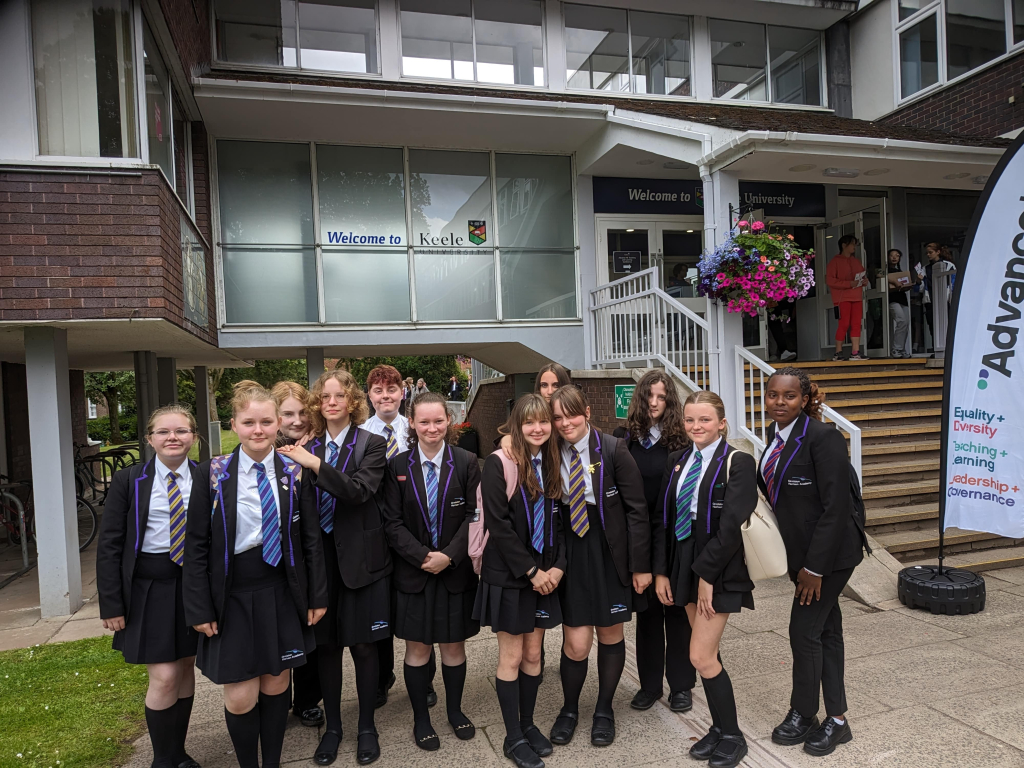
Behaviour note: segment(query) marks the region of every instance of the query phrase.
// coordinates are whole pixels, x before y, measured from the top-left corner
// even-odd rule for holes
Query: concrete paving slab
[[[1000,569],[995,571],[982,573],[987,582],[991,576],[1003,581],[1010,582],[1019,585],[1024,585],[1024,566],[1020,566],[1012,568]]]
[[[932,707],[967,725],[1024,751],[1024,732],[1019,723],[1024,722],[1024,700],[1019,691],[1002,690],[986,691],[961,697],[955,700],[932,702]]]
[[[919,621],[916,615],[889,611],[851,616],[844,615],[843,626],[845,645],[845,655],[848,660],[906,648],[916,647],[925,644],[960,639],[961,635],[942,627],[926,622]]]
[[[98,619],[89,621],[70,621],[65,622],[58,632],[51,637],[48,641],[50,643],[70,641],[93,637],[106,636],[112,637],[114,633],[104,629],[100,621]]]
[[[739,614],[730,616],[729,625],[745,633],[755,633],[787,628],[789,623],[789,614],[793,599],[792,590],[788,593],[760,599],[755,594],[755,611],[743,611]]]
[[[956,641],[954,643],[969,651],[976,652],[998,661],[1011,665],[1020,669],[1024,669],[1024,625]]]
[[[787,639],[774,632],[764,632],[756,634],[733,638],[721,646],[722,661],[731,679],[736,680],[766,675],[784,671],[790,675],[792,666],[790,645]]]
[[[986,609],[978,613],[965,616],[953,616],[935,615],[928,611],[920,609],[900,608],[897,612],[906,613],[918,619],[969,637],[1024,623],[1024,595],[1016,595],[1007,591],[999,590],[986,595]]]
[[[75,614],[70,617],[71,621],[91,620],[100,623],[100,614],[98,598],[92,597],[86,599],[82,606]]]

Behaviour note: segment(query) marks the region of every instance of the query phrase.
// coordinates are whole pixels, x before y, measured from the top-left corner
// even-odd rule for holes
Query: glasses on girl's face
[[[169,438],[172,435],[182,440],[193,433],[193,430],[189,428],[174,429],[176,430],[162,429],[154,430],[150,435],[156,438],[164,440]]]

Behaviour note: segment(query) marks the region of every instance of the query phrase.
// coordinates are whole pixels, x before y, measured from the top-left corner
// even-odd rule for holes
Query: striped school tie
[[[541,465],[542,461],[541,457],[535,457],[532,461],[535,474],[541,491],[533,505],[532,534],[532,546],[538,553],[542,553],[544,548],[545,498],[543,492],[543,487],[541,473]]]
[[[693,463],[683,482],[682,487],[677,495],[676,504],[675,536],[679,542],[685,539],[691,534],[691,508],[693,497],[699,482],[702,465],[702,454],[695,450]]]
[[[426,479],[426,486],[428,505],[428,514],[431,540],[434,547],[438,547],[438,533],[437,529],[438,511],[438,479],[436,466],[431,460],[426,463],[427,474]]]
[[[278,515],[277,506],[265,467],[262,463],[256,462],[254,466],[257,473],[257,486],[261,502],[262,514],[263,560],[274,568],[280,563],[282,556],[280,523]]]
[[[383,432],[387,442],[386,449],[386,458],[389,460],[399,453],[399,447],[397,441],[394,435],[394,428],[390,425],[385,425]]]
[[[333,530],[333,525],[334,511],[336,502],[334,497],[330,494],[321,490],[319,503],[320,511],[319,517],[322,530],[326,533],[331,533]],[[328,447],[326,461],[331,467],[335,467],[337,462],[339,451],[336,443],[333,440],[328,442]]]
[[[584,536],[589,529],[589,524],[585,494],[584,469],[577,450],[574,445],[569,447],[569,488],[570,510],[570,527],[580,537]]]
[[[765,481],[769,500],[773,495],[773,488],[775,477],[775,473],[780,456],[785,444],[781,437],[777,435],[776,440],[765,464],[763,470],[763,474]]]
[[[654,445],[654,441],[651,437],[649,433],[641,440],[641,445],[648,450]]]
[[[167,491],[169,507],[170,529],[170,559],[179,566],[183,566],[183,560],[185,533],[186,511],[183,498],[175,480],[180,476],[176,473],[172,472],[167,475]]]

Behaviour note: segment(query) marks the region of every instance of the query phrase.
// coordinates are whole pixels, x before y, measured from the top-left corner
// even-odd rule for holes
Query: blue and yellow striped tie
[[[386,458],[389,460],[399,453],[399,447],[396,439],[394,435],[394,428],[390,425],[386,425],[383,431],[387,442],[386,451]]]
[[[589,530],[589,524],[585,492],[584,469],[577,450],[574,445],[569,447],[569,481],[570,521],[571,529],[580,537],[584,536]]]
[[[180,476],[176,473],[172,472],[167,475],[167,491],[169,507],[170,531],[170,559],[179,566],[183,566],[183,559],[185,535],[186,511],[183,498],[175,480]]]
[[[695,451],[692,465],[684,480],[676,499],[676,510],[675,533],[676,539],[681,541],[687,538],[691,533],[691,504],[699,482],[702,464],[702,456],[699,451]]]
[[[252,465],[256,468],[257,476],[257,487],[261,502],[262,512],[263,558],[266,563],[275,568],[280,562],[282,557],[280,524],[276,503],[265,467],[262,463],[257,462]]]

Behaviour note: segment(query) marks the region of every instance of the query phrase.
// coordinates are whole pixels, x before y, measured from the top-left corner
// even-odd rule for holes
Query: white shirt
[[[167,486],[168,475],[173,471],[180,475],[176,480],[186,512],[188,506],[192,484],[192,477],[187,457],[177,469],[168,468],[158,456],[153,463],[156,470],[150,497],[148,518],[141,552],[161,554],[170,552],[170,513]]]
[[[651,440],[652,446],[657,443],[660,438],[661,434],[660,426],[658,424],[654,424],[649,428],[647,437]]]
[[[583,467],[583,473],[585,489],[585,499],[587,504],[597,504],[593,488],[593,476],[589,470],[590,465],[589,441],[591,433],[589,428],[585,437],[573,445],[576,449]],[[568,495],[570,471],[570,447],[563,442],[561,450],[562,459],[560,468],[563,487],[565,491],[562,498],[563,503],[569,504],[570,500]],[[594,472],[603,470],[599,467],[595,467]]]
[[[702,458],[700,472],[696,488],[692,497],[690,507],[691,519],[696,519],[697,515],[699,491],[705,475],[709,467],[711,458],[714,456],[722,438],[720,437],[705,448],[699,451]],[[679,476],[676,489],[676,499],[679,495],[685,479],[694,463],[696,450],[690,452],[690,454]]]
[[[408,448],[409,421],[399,413],[390,424],[393,429],[395,438],[398,444],[399,452],[405,452]],[[362,425],[362,428],[372,433],[387,438],[384,430],[387,425],[376,413],[371,418]]]
[[[795,420],[784,428],[778,431],[776,436],[781,439],[784,447],[788,440],[798,420],[794,419]],[[759,471],[764,479],[764,466],[768,459],[776,444],[776,440],[774,438],[771,444],[769,444],[763,452],[760,462],[760,466]],[[776,472],[781,471],[777,464]]]
[[[331,438],[329,432],[325,433],[325,447],[324,460],[326,461],[329,454],[329,446],[326,444],[332,442],[337,446],[339,459],[346,438],[352,426],[350,422],[335,438]],[[339,465],[337,468],[342,469]]]
[[[426,464],[431,463],[435,466],[437,479],[440,481],[442,464],[444,452],[443,444],[441,448],[433,458],[427,458],[423,453],[421,448],[417,448],[418,459],[421,464],[421,468],[423,473],[424,483],[426,483],[427,472],[428,472]]]
[[[236,527],[234,555],[262,545],[263,541],[262,528],[262,506],[257,483],[257,472],[254,466],[256,462],[241,449],[239,453],[236,506]],[[280,498],[276,476],[275,451],[272,451],[262,460],[278,511],[278,521],[280,521]]]

